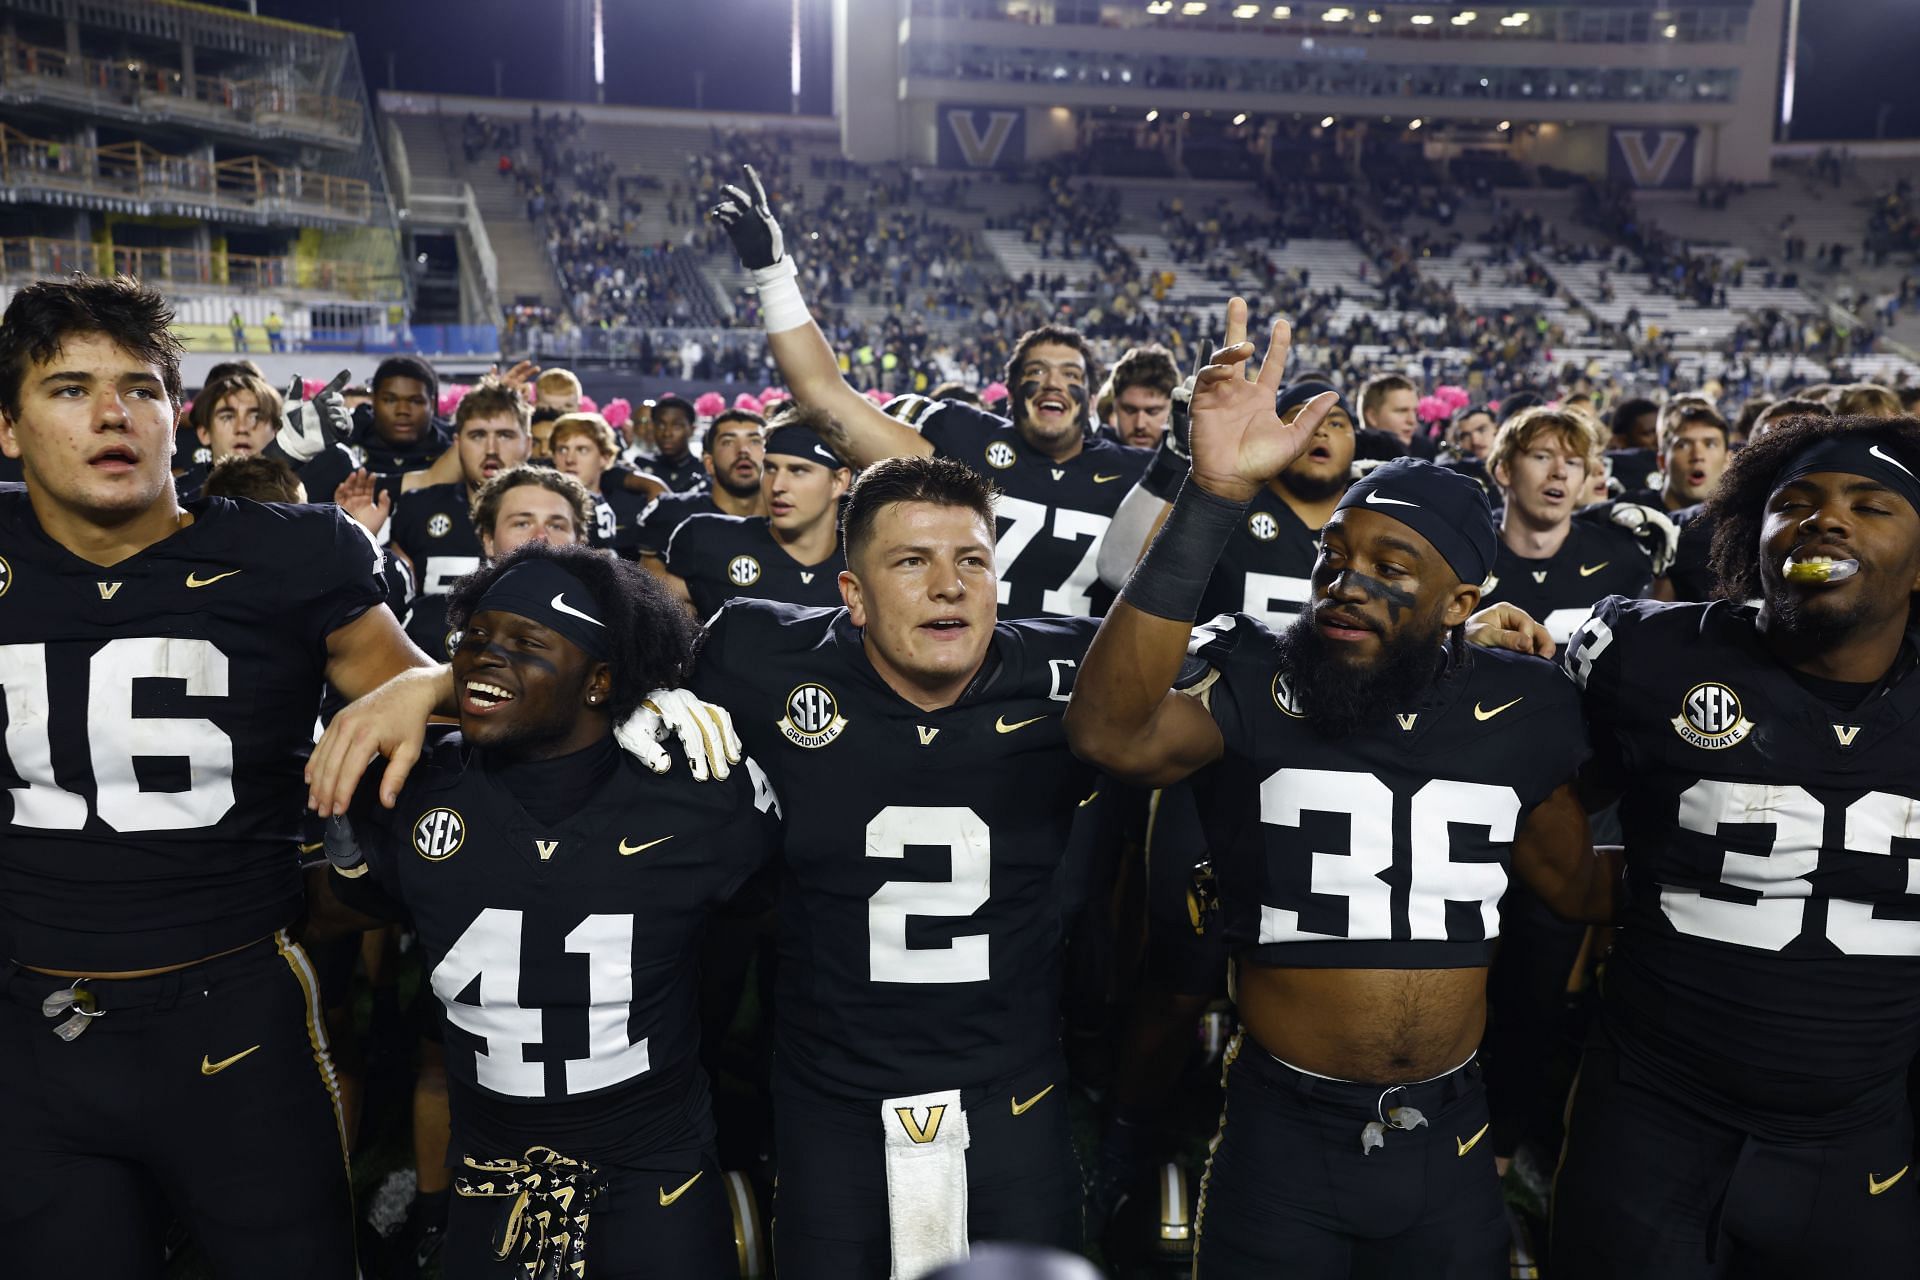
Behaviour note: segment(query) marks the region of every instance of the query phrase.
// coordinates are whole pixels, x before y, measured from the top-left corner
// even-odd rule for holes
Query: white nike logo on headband
[[[564,600],[564,593],[556,593],[549,605],[558,611],[578,618],[603,628],[605,624],[589,615],[570,606]]]
[[[812,451],[826,459],[837,467],[839,466],[839,460],[830,452],[821,446],[815,445]]]
[[[1874,445],[1869,447],[1869,454],[1895,467],[1912,478],[1920,479],[1920,477],[1914,477],[1914,473],[1908,468],[1882,451],[1879,445]]]
[[[1365,496],[1364,501],[1371,505],[1400,505],[1418,508],[1419,504],[1408,501],[1385,497],[1376,492],[1369,491]]]

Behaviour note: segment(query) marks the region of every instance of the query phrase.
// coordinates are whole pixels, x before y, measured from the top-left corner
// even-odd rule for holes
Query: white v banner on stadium
[[[1687,187],[1693,185],[1693,144],[1696,135],[1692,129],[1651,129],[1617,128],[1611,132],[1616,155],[1611,158],[1615,179],[1624,179],[1637,188]]]
[[[954,109],[947,113],[948,124],[968,166],[986,168],[995,166],[1019,116],[1015,111],[997,111],[989,114],[984,137],[978,129],[971,109]]]
[[[990,169],[1019,167],[1026,160],[1026,111],[1022,108],[948,103],[939,108],[938,166],[951,169]]]

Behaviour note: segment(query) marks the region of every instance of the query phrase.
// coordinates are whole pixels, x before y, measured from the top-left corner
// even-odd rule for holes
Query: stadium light
[[[1411,132],[1422,128],[1423,121],[1419,118],[1415,118],[1410,123],[1408,127]]]
[[[1274,6],[1271,16],[1277,20],[1290,18],[1292,14],[1291,6],[1282,4]]]
[[[1343,7],[1336,7],[1326,10],[1321,16],[1322,21],[1336,23],[1344,21],[1352,16],[1352,11]]]
[[[1663,33],[1664,37],[1670,39],[1677,39],[1678,29],[1677,24],[1669,24],[1664,28]]]
[[[1152,0],[1147,7],[1147,13],[1154,15],[1163,15],[1171,12],[1173,5],[1172,0]]]
[[[1369,10],[1367,17],[1367,21],[1371,24],[1378,24],[1383,20],[1381,13],[1377,10]]]
[[[1331,128],[1335,123],[1335,116],[1329,115],[1322,119],[1321,124],[1321,128]]]
[[[1497,126],[1499,131],[1505,132],[1511,130],[1511,121],[1507,120],[1501,120]]]
[[[1198,16],[1204,14],[1208,7],[1206,0],[1190,0],[1182,5],[1182,13],[1186,16]]]
[[[1433,16],[1428,14],[1416,14],[1411,16],[1409,20],[1412,25],[1419,26],[1425,26],[1432,25],[1435,20]]]
[[[1156,108],[1148,111],[1145,117],[1146,122],[1151,123],[1157,121],[1159,114]]]
[[[1257,4],[1248,3],[1237,6],[1232,13],[1235,18],[1244,20],[1258,17],[1261,7]]]
[[[1233,119],[1232,123],[1236,126],[1244,125],[1248,118],[1247,113],[1242,112],[1236,115]]]
[[[1530,14],[1525,12],[1519,12],[1500,19],[1500,26],[1511,28],[1518,28],[1526,25],[1530,20]]]
[[[1463,27],[1469,25],[1477,19],[1477,12],[1469,10],[1458,14],[1450,19],[1452,25]]]

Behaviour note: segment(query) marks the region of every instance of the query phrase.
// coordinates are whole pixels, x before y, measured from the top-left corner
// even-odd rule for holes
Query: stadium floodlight
[[[1476,11],[1468,10],[1460,13],[1449,19],[1452,25],[1463,27],[1469,25],[1476,20],[1478,16]]]
[[[1377,24],[1383,21],[1381,13],[1377,10],[1369,10],[1367,17],[1367,21],[1371,24]]]
[[[1422,128],[1423,121],[1419,118],[1415,118],[1410,122],[1408,127],[1411,132]]]
[[[1257,17],[1260,12],[1260,5],[1247,2],[1236,7],[1232,13],[1235,18],[1244,20]]]
[[[1500,26],[1511,28],[1517,28],[1525,26],[1530,20],[1531,14],[1524,12],[1519,12],[1507,16],[1500,19]]]
[[[1238,114],[1233,118],[1232,123],[1235,127],[1242,125],[1247,121],[1248,117],[1247,113],[1243,112]]]
[[[1678,28],[1677,24],[1669,24],[1664,28],[1663,33],[1664,37],[1668,39],[1676,39],[1678,34]]]
[[[1190,0],[1182,5],[1182,13],[1186,16],[1198,16],[1203,14],[1207,11],[1208,5],[1205,0]]]
[[[1146,122],[1151,123],[1157,121],[1160,113],[1155,109],[1151,109],[1146,114],[1145,118]]]
[[[1275,5],[1271,13],[1272,18],[1277,20],[1290,18],[1292,15],[1291,5]]]
[[[1413,14],[1409,20],[1412,25],[1419,26],[1425,26],[1432,25],[1435,20],[1433,16],[1428,14]]]
[[[1331,128],[1335,123],[1335,116],[1329,115],[1322,119],[1321,124],[1321,128]]]
[[[1343,7],[1336,7],[1327,9],[1321,16],[1322,21],[1333,23],[1343,22],[1353,16],[1351,10]]]
[[[1511,130],[1511,121],[1507,120],[1501,120],[1497,126],[1499,131],[1504,132]]]
[[[1154,15],[1163,15],[1171,12],[1173,5],[1173,0],[1152,0],[1147,7],[1147,13]]]

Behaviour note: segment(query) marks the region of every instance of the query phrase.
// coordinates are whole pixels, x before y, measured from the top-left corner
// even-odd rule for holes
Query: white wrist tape
[[[790,254],[769,267],[752,270],[751,274],[758,291],[763,329],[770,335],[806,326],[812,318],[797,284],[797,268]]]

